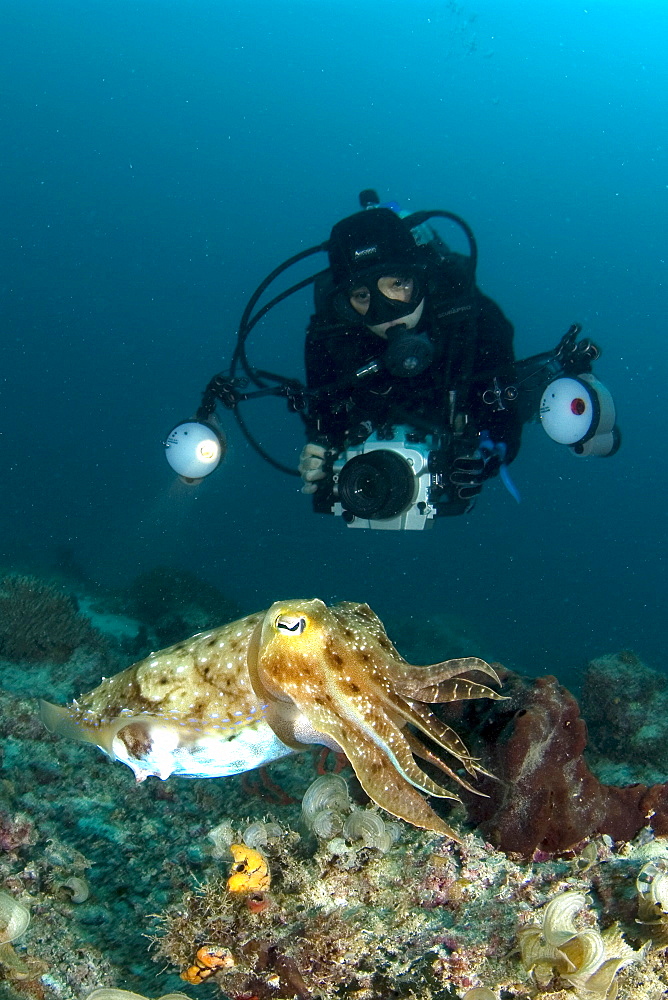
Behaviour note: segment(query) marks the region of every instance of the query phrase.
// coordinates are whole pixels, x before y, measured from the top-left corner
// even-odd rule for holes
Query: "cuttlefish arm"
[[[418,738],[404,730],[408,721],[453,755],[469,770],[476,770],[470,754],[455,733],[432,716],[421,711],[412,693],[443,693],[443,701],[461,697],[501,697],[487,687],[459,679],[461,693],[455,694],[452,684],[464,669],[474,669],[496,678],[494,670],[481,660],[455,661],[423,667],[411,666],[401,657],[387,637],[381,623],[366,605],[345,604],[328,608],[320,601],[297,601],[275,603],[258,628],[256,682],[278,713],[282,702],[296,705],[314,730],[333,739],[347,755],[362,785],[371,799],[387,811],[418,826],[457,838],[444,821],[433,811],[420,792],[458,800],[457,796],[430,779],[415,762]]]

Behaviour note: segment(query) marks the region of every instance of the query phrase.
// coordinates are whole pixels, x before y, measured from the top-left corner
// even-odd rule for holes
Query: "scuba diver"
[[[426,231],[427,241],[419,245],[408,225],[390,208],[365,209],[335,225],[328,242],[329,269],[316,284],[316,309],[307,333],[305,355],[308,388],[342,387],[315,397],[304,416],[309,441],[302,451],[299,467],[306,492],[324,491],[316,506],[330,503],[325,467],[328,454],[339,453],[366,440],[373,431],[380,440],[392,440],[394,427],[407,428],[409,443],[418,444],[430,439],[440,453],[441,479],[438,489],[438,514],[459,514],[470,510],[485,481],[498,473],[501,463],[510,464],[520,448],[521,418],[516,409],[491,407],[482,399],[492,373],[510,370],[514,361],[512,326],[495,303],[478,290],[469,258],[450,251],[434,232]],[[481,431],[494,444],[486,450],[478,448]],[[353,383],[345,377],[362,372]]]
[[[214,414],[218,401],[233,410],[243,434],[263,458],[282,471],[300,477],[316,512],[339,515],[351,527],[398,530],[431,527],[434,518],[469,513],[487,480],[498,475],[513,497],[520,500],[507,468],[519,452],[522,424],[539,418],[549,436],[579,456],[615,454],[621,442],[611,395],[590,371],[600,352],[588,338],[577,340],[581,327],[574,323],[554,350],[516,362],[513,350],[513,327],[496,303],[482,293],[476,283],[477,245],[470,227],[458,216],[442,210],[403,213],[393,204],[381,205],[375,190],[360,193],[361,210],[335,224],[326,243],[301,252],[274,270],[255,291],[243,314],[229,371],[213,376],[205,391],[195,419],[175,426],[166,443],[168,462],[185,481],[198,482],[218,465],[226,445]],[[315,309],[308,326],[305,345],[306,384],[251,366],[245,349],[254,325],[282,300],[313,283]],[[250,434],[239,412],[240,402],[267,395],[286,397],[289,409],[301,414],[307,437],[296,471],[273,459]],[[270,284],[289,267],[313,254],[326,252],[329,266],[292,286],[256,310],[257,303]],[[439,217],[460,228],[468,243],[468,254],[452,251],[429,221]]]

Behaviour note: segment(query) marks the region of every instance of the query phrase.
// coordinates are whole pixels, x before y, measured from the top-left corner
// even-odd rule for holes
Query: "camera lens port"
[[[378,520],[393,518],[406,511],[415,498],[417,481],[412,469],[406,459],[392,450],[378,449],[353,457],[341,469],[338,480],[338,494],[343,509],[359,518]]]

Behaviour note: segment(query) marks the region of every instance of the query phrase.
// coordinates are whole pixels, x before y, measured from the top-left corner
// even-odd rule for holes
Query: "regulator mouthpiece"
[[[417,333],[413,330],[408,330],[402,324],[390,328],[387,332],[389,343],[383,358],[384,367],[394,376],[405,378],[409,378],[423,373],[432,364],[434,353],[433,345],[425,333]]]
[[[165,456],[172,469],[186,482],[190,484],[197,483],[212,473],[219,465],[226,452],[226,440],[218,429],[208,422],[191,420],[179,424],[172,429],[165,442]]]

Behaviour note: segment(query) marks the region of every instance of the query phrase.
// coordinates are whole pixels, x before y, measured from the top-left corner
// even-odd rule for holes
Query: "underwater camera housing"
[[[430,501],[432,482],[430,463],[432,449],[427,442],[412,440],[416,436],[405,426],[391,429],[392,437],[379,436],[375,431],[361,444],[348,447],[332,464],[331,512],[342,517],[349,527],[388,530],[420,530],[432,526],[437,511]]]

